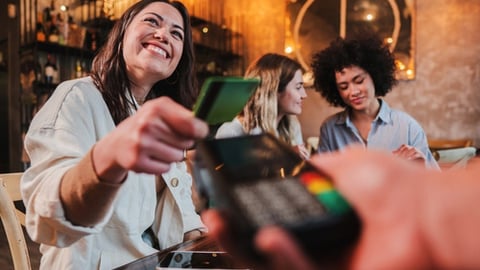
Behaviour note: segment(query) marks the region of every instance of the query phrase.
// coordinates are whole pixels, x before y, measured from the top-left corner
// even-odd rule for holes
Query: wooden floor
[[[3,226],[0,226],[0,270],[14,270],[13,263],[11,257],[7,239],[4,231]],[[38,270],[39,268],[41,255],[39,251],[39,245],[31,241],[25,231],[24,232],[25,236],[28,246],[31,263],[33,270]]]

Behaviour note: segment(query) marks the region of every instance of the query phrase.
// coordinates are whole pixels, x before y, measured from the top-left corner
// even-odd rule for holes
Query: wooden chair
[[[473,145],[473,140],[471,139],[432,139],[428,139],[429,148],[433,151],[437,150],[450,149],[456,148],[469,147]]]
[[[15,270],[25,270],[23,269],[31,270],[31,265],[29,253],[22,227],[22,223],[25,224],[25,215],[15,207],[14,202],[15,201],[21,200],[20,185],[20,180],[22,173],[10,173],[6,174],[0,174],[0,217],[4,227],[8,242]]]

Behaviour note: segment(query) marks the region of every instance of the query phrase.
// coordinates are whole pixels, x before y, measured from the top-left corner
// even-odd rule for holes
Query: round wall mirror
[[[294,45],[292,52],[306,70],[310,70],[310,61],[314,53],[327,47],[332,40],[339,36],[344,37],[360,29],[370,29],[378,33],[394,54],[396,59],[398,79],[406,80],[415,78],[414,13],[414,0],[300,0],[292,1],[288,2],[288,13],[290,24],[287,24],[287,33],[291,33]]]

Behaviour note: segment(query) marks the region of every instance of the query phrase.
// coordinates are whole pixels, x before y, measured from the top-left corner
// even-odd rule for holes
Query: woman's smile
[[[146,43],[145,45],[144,43],[144,48],[149,51],[153,52],[160,55],[161,56],[166,59],[170,58],[170,56],[167,51],[162,48],[152,44],[148,43]]]

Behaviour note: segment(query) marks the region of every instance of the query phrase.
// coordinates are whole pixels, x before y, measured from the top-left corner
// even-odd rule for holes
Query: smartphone
[[[193,109],[195,116],[205,121],[210,125],[217,125],[225,122],[232,121],[237,114],[240,113],[243,108],[256,89],[260,82],[259,78],[248,78],[229,76],[219,77],[221,76],[208,77],[203,84],[196,102],[194,105]]]
[[[262,258],[255,249],[252,240],[255,233],[259,228],[273,224],[282,226],[293,234],[306,252],[316,256],[323,255],[328,256],[339,254],[354,242],[358,237],[361,224],[354,210],[338,191],[327,175],[303,159],[286,144],[269,134],[261,134],[238,137],[206,140],[198,141],[196,149],[196,161],[194,165],[194,173],[199,194],[209,199],[209,207],[215,207],[225,213],[239,244],[252,256]]]
[[[224,252],[186,251],[171,251],[157,264],[156,269],[173,268],[184,268],[207,269],[236,269],[233,259],[230,255]]]

